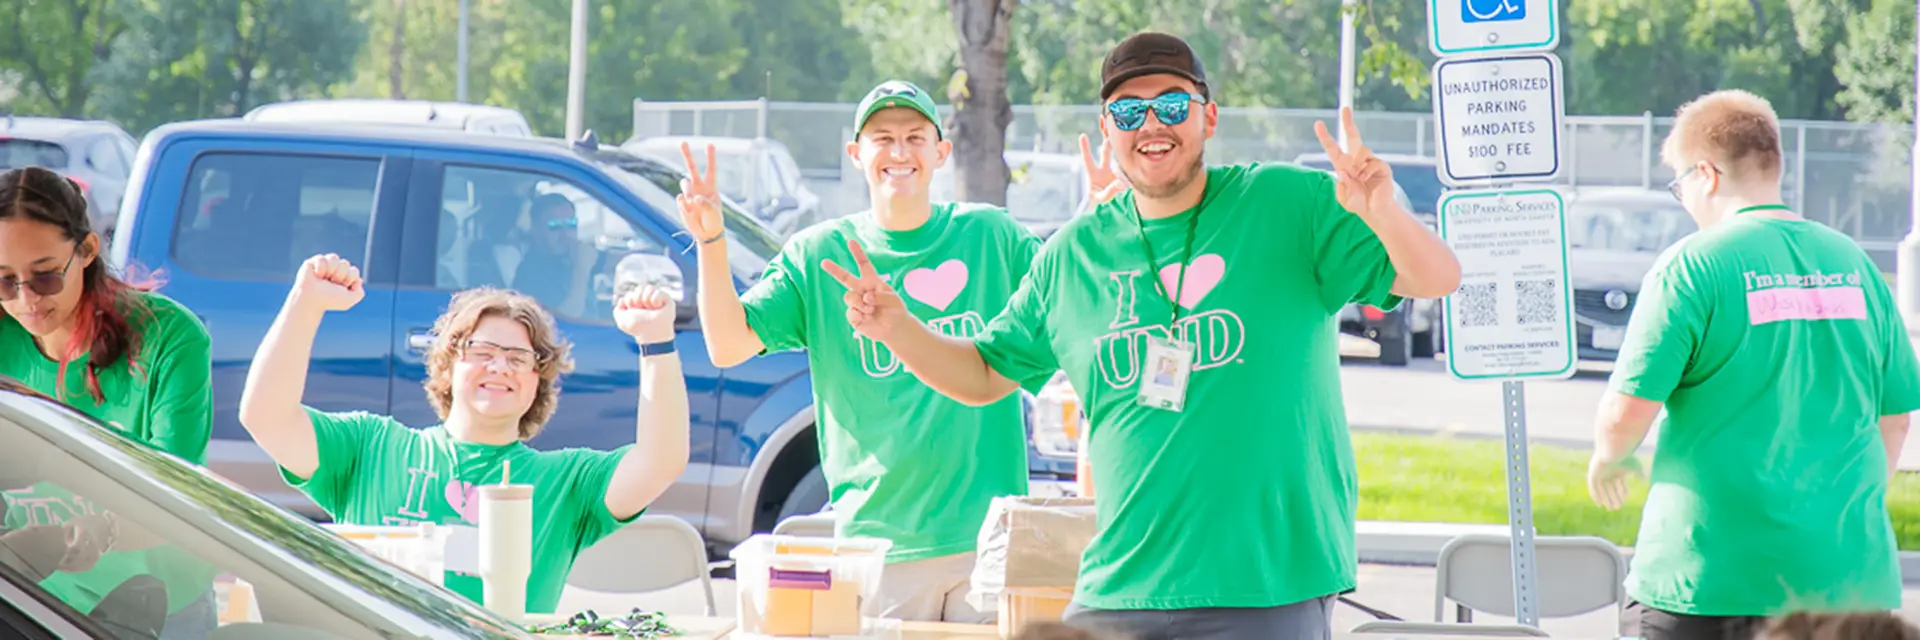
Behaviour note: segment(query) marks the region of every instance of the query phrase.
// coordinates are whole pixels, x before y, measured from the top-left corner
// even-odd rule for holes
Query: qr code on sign
[[[1516,281],[1517,305],[1518,324],[1524,325],[1551,324],[1559,321],[1558,308],[1555,301],[1560,295],[1557,278]]]
[[[1497,283],[1463,284],[1453,295],[1453,308],[1459,319],[1459,325],[1465,327],[1491,326],[1497,323],[1496,303],[1497,299]]]

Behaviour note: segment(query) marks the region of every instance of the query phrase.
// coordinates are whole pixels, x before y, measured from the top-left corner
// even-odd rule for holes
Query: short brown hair
[[[485,317],[502,317],[518,322],[526,329],[533,350],[537,355],[540,383],[530,406],[519,422],[519,439],[526,440],[538,434],[556,410],[559,395],[558,380],[561,375],[572,371],[574,364],[570,357],[571,344],[560,335],[552,315],[529,295],[487,286],[458,292],[453,296],[448,308],[435,322],[433,332],[437,337],[427,359],[427,379],[425,389],[431,405],[442,420],[447,418],[452,400],[452,369],[461,347]]]
[[[1721,90],[1700,97],[1681,106],[1676,114],[1675,121],[1662,149],[1663,161],[1678,172],[1702,160],[1707,161],[1737,180],[1762,179],[1778,179],[1782,171],[1782,148],[1776,112],[1765,99],[1744,90]]]
[[[1894,613],[1885,611],[1847,613],[1821,613],[1797,612],[1774,618],[1758,636],[1758,640],[1920,640],[1920,630]]]

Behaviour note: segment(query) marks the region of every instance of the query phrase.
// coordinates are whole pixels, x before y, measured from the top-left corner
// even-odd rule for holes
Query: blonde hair
[[[1744,90],[1720,90],[1700,97],[1683,105],[1678,109],[1672,129],[1662,147],[1662,160],[1678,173],[1703,160],[1743,182],[1757,179],[1777,181],[1782,171],[1782,148],[1776,112],[1765,99]]]
[[[1788,614],[1771,620],[1757,636],[1757,640],[1913,640],[1920,639],[1920,629],[1893,613],[1884,611],[1850,613],[1818,613],[1800,612]]]
[[[530,439],[539,433],[557,408],[559,391],[557,382],[560,376],[573,370],[574,364],[570,356],[571,345],[559,333],[552,315],[533,298],[519,292],[488,287],[461,291],[453,296],[448,308],[435,322],[433,331],[437,338],[426,360],[428,375],[425,390],[431,405],[442,420],[447,418],[452,400],[452,370],[464,344],[483,320],[489,317],[500,317],[515,321],[524,327],[536,357],[540,382],[532,402],[519,421],[518,434],[521,440]]]

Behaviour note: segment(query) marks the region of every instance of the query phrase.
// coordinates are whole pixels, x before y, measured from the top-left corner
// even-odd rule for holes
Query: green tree
[[[401,95],[409,99],[450,100],[457,98],[458,70],[458,0],[408,0],[402,4],[391,0],[355,0],[356,21],[364,25],[369,37],[355,59],[351,79],[331,88],[327,94],[339,97],[391,97],[392,53],[397,20],[404,48],[400,67]],[[507,0],[469,0],[469,101],[484,102],[492,87],[492,69],[501,52],[500,44],[506,25]]]
[[[129,4],[126,0],[13,0],[0,10],[0,71],[15,71],[26,84],[12,108],[28,112],[45,112],[75,118],[86,115],[95,84],[90,79],[91,71],[111,56],[113,45],[128,29],[124,16]]]
[[[117,43],[111,59],[99,69],[98,86],[114,88],[99,94],[99,111],[136,132],[176,120],[239,115],[258,104],[315,94],[345,78],[367,32],[355,22],[348,0],[146,0],[126,13],[132,31]]]
[[[755,35],[746,45],[747,54],[738,73],[734,74],[725,95],[687,96],[694,99],[719,97],[742,98],[764,97],[785,101],[835,101],[845,99],[873,84],[873,61],[858,31],[846,25],[840,0],[751,0],[740,7],[731,20],[734,32]]]
[[[619,143],[631,133],[634,99],[673,100],[722,95],[742,68],[747,55],[742,35],[725,19],[742,10],[740,0],[626,0],[619,2],[593,2],[589,23],[585,124],[605,143]],[[498,55],[488,71],[492,76],[486,94],[473,94],[482,102],[519,109],[526,115],[536,131],[549,136],[564,133],[570,39],[570,0],[519,0],[506,3],[503,19],[508,27],[499,34]]]
[[[1845,40],[1837,48],[1835,74],[1844,87],[1835,98],[1849,120],[1859,121],[1912,124],[1915,116],[1915,14],[1912,3],[1899,0],[1875,0],[1868,11],[1847,17]]]

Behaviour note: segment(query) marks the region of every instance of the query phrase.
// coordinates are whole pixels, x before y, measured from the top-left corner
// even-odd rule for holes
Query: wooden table
[[[731,618],[694,616],[668,614],[667,619],[668,624],[682,631],[682,635],[671,637],[675,640],[719,640],[728,636],[735,629],[736,621]],[[570,616],[564,616],[548,614],[530,614],[525,621],[526,626],[553,624],[563,622]],[[536,637],[552,640],[582,640],[585,636],[566,634],[535,634]]]
[[[997,626],[936,622],[898,622],[899,635],[883,632],[877,636],[889,640],[976,640],[998,637]],[[739,637],[743,634],[736,634],[736,621],[731,618],[668,614],[667,622],[682,631],[683,635],[675,636],[673,640],[720,640]],[[528,616],[526,622],[528,626],[563,622],[567,616],[534,614]],[[561,634],[541,634],[536,637],[554,640],[581,640],[582,636]]]

